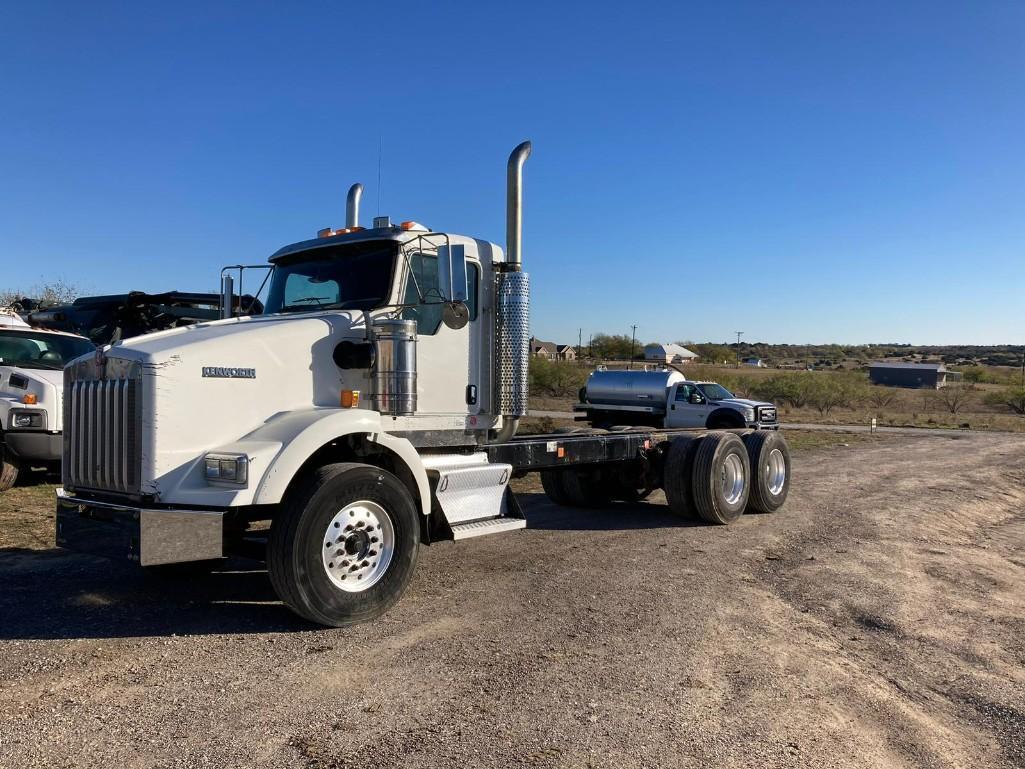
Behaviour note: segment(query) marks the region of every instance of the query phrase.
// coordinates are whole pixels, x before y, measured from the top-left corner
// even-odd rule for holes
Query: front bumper
[[[37,430],[33,431],[9,431],[4,434],[4,442],[11,453],[19,459],[31,462],[55,462],[61,460],[63,449],[63,438],[61,433],[50,433],[43,431]]]
[[[56,505],[56,545],[74,551],[116,559],[130,559],[144,566],[212,559],[223,557],[223,512],[167,509],[149,509],[77,498],[58,487]]]
[[[780,428],[780,424],[776,422],[771,423],[755,422],[748,425],[749,429],[760,430],[773,430],[778,431]]]

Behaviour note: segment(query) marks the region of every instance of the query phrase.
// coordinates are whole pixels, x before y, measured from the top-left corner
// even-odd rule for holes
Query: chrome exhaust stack
[[[507,235],[506,239],[507,255],[507,265],[511,271],[520,271],[522,263],[522,204],[523,166],[531,153],[532,145],[530,141],[525,141],[516,147],[509,156],[507,167]]]
[[[359,210],[363,189],[363,185],[359,183],[355,183],[350,188],[347,195],[345,228],[348,229],[359,226]]]
[[[527,141],[517,146],[510,155],[507,166],[507,251],[504,269],[497,274],[494,379],[494,401],[497,413],[503,416],[503,425],[494,438],[494,442],[504,442],[515,435],[520,417],[526,415],[528,399],[529,329],[529,275],[522,271],[522,203],[523,167],[531,151],[531,142]]]

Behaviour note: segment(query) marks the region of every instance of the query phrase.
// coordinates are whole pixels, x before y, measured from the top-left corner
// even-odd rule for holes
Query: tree
[[[643,351],[643,346],[633,343],[630,335],[612,335],[600,333],[593,336],[591,344],[592,355],[599,358],[612,359],[630,359],[632,346],[634,352]]]
[[[701,360],[707,363],[718,364],[734,360],[735,356],[727,346],[723,345],[719,345],[707,343],[700,344],[684,344],[684,346],[696,353],[700,356]]]
[[[29,298],[41,306],[47,306],[72,303],[80,294],[82,289],[63,278],[59,278],[54,280],[34,285],[29,290],[13,289],[0,289],[0,306],[10,306],[20,301],[24,298]]]

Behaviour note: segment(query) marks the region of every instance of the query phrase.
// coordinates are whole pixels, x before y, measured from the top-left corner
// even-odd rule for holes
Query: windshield
[[[718,400],[731,399],[735,397],[732,393],[722,386],[716,383],[699,384],[700,388],[708,400]]]
[[[0,365],[15,366],[28,369],[43,369],[60,370],[69,361],[95,350],[95,346],[86,339],[56,334],[46,334],[28,330],[24,331],[0,330]]]
[[[393,269],[397,253],[397,245],[392,242],[371,241],[362,243],[326,247],[303,253],[286,262],[277,264],[272,276],[264,313],[304,312],[322,309],[348,309],[369,310],[386,304],[390,289]]]

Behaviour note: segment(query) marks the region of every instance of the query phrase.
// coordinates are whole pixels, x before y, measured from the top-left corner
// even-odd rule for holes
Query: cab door
[[[442,323],[445,305],[441,288],[438,256],[428,252],[413,252],[408,256],[411,275],[407,275],[402,304],[408,305],[402,312],[402,318],[417,321],[417,412],[423,414],[465,415],[477,412],[477,381],[471,381],[470,340],[476,338],[478,323],[478,294],[480,279],[480,265],[467,258],[466,265],[468,323],[457,330]]]
[[[690,383],[678,383],[671,391],[667,410],[666,427],[686,428],[705,427],[709,407],[704,396],[696,386]]]

